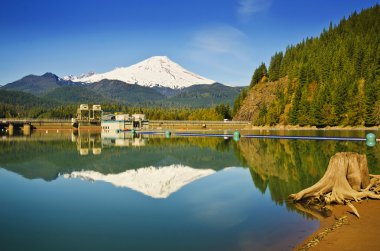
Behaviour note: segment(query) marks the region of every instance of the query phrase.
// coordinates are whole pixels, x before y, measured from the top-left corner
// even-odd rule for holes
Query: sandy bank
[[[314,251],[319,250],[323,251],[330,250],[380,250],[379,236],[380,226],[380,200],[370,200],[357,203],[353,203],[362,218],[359,219],[351,213],[349,207],[338,205],[333,207],[332,215],[329,217],[321,220],[319,229],[313,234],[307,238],[304,242],[297,246],[294,250],[310,250]],[[308,249],[306,245],[312,245],[316,244]]]

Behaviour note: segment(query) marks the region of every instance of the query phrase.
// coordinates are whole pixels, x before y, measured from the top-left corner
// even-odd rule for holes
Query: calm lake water
[[[84,133],[76,134],[51,131],[47,132],[34,132],[30,137],[16,136],[11,137],[3,136],[0,142],[0,250],[289,250],[318,228],[319,224],[316,219],[299,209],[287,200],[288,195],[311,185],[321,178],[328,164],[329,158],[337,152],[352,151],[367,154],[370,173],[380,173],[380,143],[370,149],[364,142],[346,142],[301,140],[243,139],[237,142],[230,139],[198,137],[173,137],[169,139],[162,137],[146,135],[132,139],[128,135],[115,139],[96,134]],[[290,135],[352,136],[365,137],[365,131],[295,131],[291,132],[265,131],[252,133]]]

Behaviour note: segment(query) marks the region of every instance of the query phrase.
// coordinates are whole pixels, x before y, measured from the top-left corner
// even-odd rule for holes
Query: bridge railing
[[[0,121],[0,123],[69,123],[72,121],[69,119],[39,119],[17,118],[1,118]]]

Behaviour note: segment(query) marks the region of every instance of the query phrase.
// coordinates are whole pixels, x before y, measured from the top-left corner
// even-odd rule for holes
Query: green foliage
[[[380,160],[380,147],[374,147],[370,148],[363,144],[358,144],[354,142],[324,141],[282,140],[265,139],[255,140],[243,138],[237,143],[239,156],[245,160],[246,164],[250,169],[253,181],[263,194],[265,191],[270,192],[270,196],[278,203],[285,203],[289,195],[310,186],[319,180],[324,174],[330,158],[337,152],[345,152],[350,151],[359,152],[367,155],[369,168],[371,173],[377,173],[379,169],[378,164]],[[312,132],[308,131],[297,131],[296,135],[335,136],[347,137],[349,136],[364,137],[365,131],[336,131],[332,132],[327,130],[325,131],[316,131]],[[288,136],[295,135],[294,132],[283,132]],[[278,132],[271,132],[268,134],[278,134]]]
[[[278,88],[284,95],[273,103],[262,106],[259,116],[259,121],[252,121],[256,124],[271,124],[276,121],[298,125],[309,125],[321,127],[342,125],[347,126],[365,125],[370,126],[379,125],[380,75],[380,5],[375,5],[374,7],[364,10],[360,14],[354,13],[348,19],[344,19],[336,26],[330,25],[329,29],[322,32],[319,37],[307,39],[296,45],[289,46],[284,53],[276,53],[271,59],[269,70],[269,80],[274,81],[287,75],[289,82],[288,88]],[[242,104],[241,99],[236,105]],[[266,113],[271,113],[269,119]],[[238,109],[234,107],[234,111]]]
[[[85,103],[103,103],[107,102],[107,99],[101,95],[84,87],[80,86],[62,86],[64,87],[59,87],[50,92],[43,96],[46,98],[57,101],[63,103],[78,103],[76,104]]]
[[[259,115],[256,122],[256,125],[265,125],[266,123],[266,117],[268,113],[268,109],[266,104],[264,104],[260,109]]]
[[[0,90],[0,118],[44,118],[69,119],[76,116],[76,111],[78,107],[78,104],[63,104],[43,98],[39,98],[27,93],[11,91]],[[147,118],[151,120],[214,120],[231,119],[231,110],[229,104],[221,104],[214,107],[204,108],[177,107],[157,106],[133,106],[115,103],[99,103],[102,105],[102,109],[107,112],[120,112],[132,114],[135,113],[142,113],[146,114]],[[90,104],[98,103],[98,98],[95,101],[89,98]],[[56,88],[57,93],[61,93],[61,88]],[[76,93],[76,86],[73,90],[70,86],[70,90],[72,90]],[[64,97],[59,100],[65,100]],[[67,90],[66,87],[62,90]]]
[[[147,106],[151,105],[155,102],[161,100],[166,97],[152,88],[133,84],[127,84],[124,82],[116,80],[109,80],[105,79],[87,86],[89,90],[108,99],[110,103],[114,102],[119,103],[131,105],[142,105]]]
[[[215,108],[216,113],[220,115],[223,119],[229,119],[229,121],[232,117],[231,113],[231,109],[229,105],[230,104],[225,105],[223,104],[219,104],[221,105],[217,105]]]
[[[236,115],[236,114],[240,108],[242,104],[242,103],[246,97],[247,96],[247,92],[248,92],[246,88],[244,88],[235,100],[234,102],[232,114],[233,116]]]
[[[179,91],[179,93],[173,96],[156,103],[159,103],[168,106],[184,106],[198,108],[207,107],[211,107],[222,103],[226,103],[233,106],[233,101],[239,94],[244,87],[233,87],[227,86],[217,83],[210,85],[194,85]]]
[[[15,105],[20,105],[28,107],[32,107],[36,106],[43,107],[50,107],[56,105],[60,103],[50,100],[51,99],[41,98],[37,97],[31,94],[19,91],[9,91],[1,89],[0,90],[0,103],[2,104]]]
[[[278,52],[277,54],[276,52],[274,56],[272,56],[271,61],[269,67],[269,79],[270,81],[274,81],[278,80],[280,75],[280,71],[281,63],[283,58],[283,54],[282,52]]]
[[[255,85],[261,81],[264,76],[267,77],[268,75],[267,69],[265,64],[264,63],[260,63],[262,64],[255,70],[251,80],[250,87],[248,88],[252,88]]]

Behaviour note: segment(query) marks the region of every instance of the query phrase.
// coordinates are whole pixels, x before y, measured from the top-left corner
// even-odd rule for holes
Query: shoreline
[[[312,234],[294,248],[293,250],[310,250],[314,251],[337,250],[375,250],[379,249],[378,238],[378,232],[380,229],[380,219],[379,215],[380,211],[380,200],[364,200],[360,202],[353,202],[353,204],[357,209],[360,215],[359,219],[353,214],[348,206],[340,205],[334,205],[332,208],[332,215],[326,218],[320,219],[320,227]]]
[[[261,127],[254,126],[250,127],[238,128],[215,127],[211,128],[200,128],[195,126],[193,127],[184,128],[180,126],[172,126],[168,127],[149,128],[142,130],[136,130],[139,131],[155,131],[159,132],[168,130],[177,131],[194,131],[201,132],[227,130],[233,131],[237,130],[242,132],[249,131],[371,131],[380,132],[380,127],[332,127],[326,128],[304,127],[297,127],[293,126],[289,127],[278,127],[274,126],[268,127],[265,126]],[[31,129],[34,131],[51,131],[55,130],[64,131],[100,131],[102,130],[100,126],[92,126],[77,128],[73,127],[55,126],[42,126]]]
[[[251,130],[315,130],[317,131],[334,130],[375,130],[380,131],[380,126],[364,127],[366,126],[351,126],[347,127],[335,126],[329,126],[321,128],[318,128],[314,126],[307,126],[287,125],[288,126],[280,125],[277,125],[273,126],[251,126]]]
[[[345,131],[361,131],[365,130],[374,131],[380,131],[380,125],[368,127],[364,126],[328,126],[321,128],[314,126],[286,125],[274,125],[256,126],[252,125],[251,121],[211,121],[171,120],[151,120],[148,127],[143,131],[159,131],[172,130],[189,131],[194,130],[199,131],[222,130],[261,131],[338,131],[336,130]],[[101,130],[101,125],[82,125],[78,128],[73,127],[70,121],[53,123],[49,122],[40,122],[32,121],[30,124],[32,130],[60,130],[64,129],[73,130]],[[2,119],[5,121],[0,121],[0,131],[7,129],[7,119]],[[18,121],[26,121],[29,119],[17,119],[18,123],[17,128],[22,129],[23,124]]]
[[[328,127],[324,128],[308,127],[286,126],[265,126],[261,127],[255,126],[250,126],[242,128],[234,128],[218,127],[216,126],[212,128],[199,128],[201,125],[198,127],[197,126],[185,128],[181,126],[160,127],[156,128],[150,128],[140,131],[163,131],[167,130],[182,131],[205,131],[228,130],[251,131],[313,131],[361,131],[365,130],[372,131],[380,131],[380,126],[372,127]],[[90,127],[75,128],[59,127],[39,127],[32,130],[41,130],[62,130],[85,131],[101,131],[101,126],[92,126]]]

